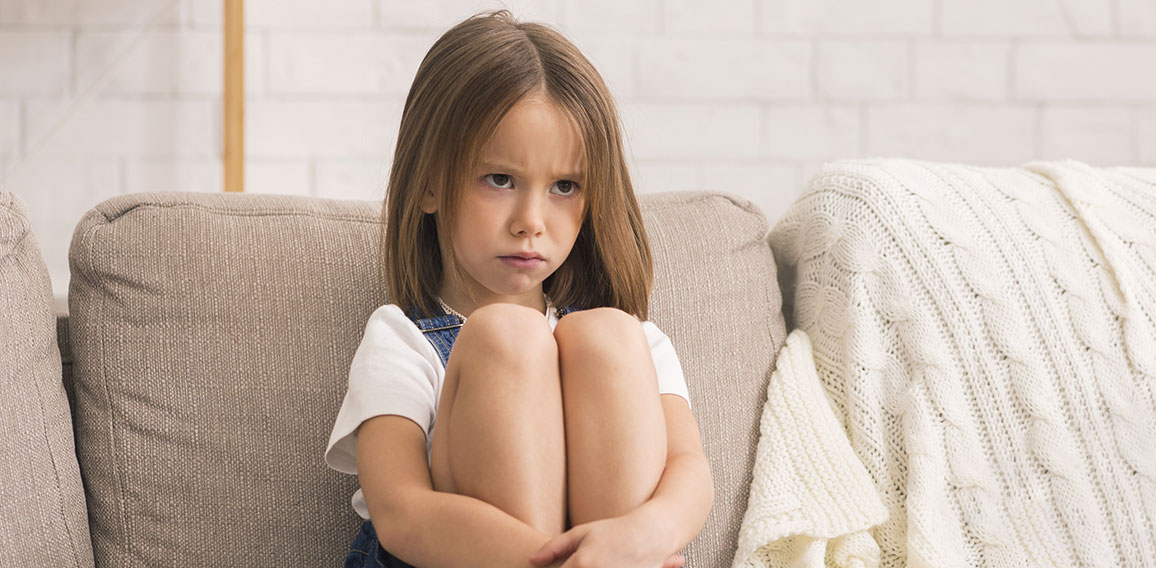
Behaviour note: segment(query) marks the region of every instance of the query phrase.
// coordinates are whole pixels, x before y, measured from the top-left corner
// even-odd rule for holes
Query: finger
[[[685,564],[685,558],[683,555],[676,553],[667,559],[663,564],[663,568],[682,568]]]
[[[546,565],[558,558],[566,556],[573,553],[581,539],[579,535],[576,526],[575,528],[554,537],[549,540],[530,557],[530,562],[534,565]]]

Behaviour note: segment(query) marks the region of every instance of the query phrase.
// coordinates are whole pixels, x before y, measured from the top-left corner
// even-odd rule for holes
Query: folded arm
[[[375,417],[363,423],[357,430],[358,475],[370,514],[382,546],[392,554],[412,565],[426,567],[453,566],[504,567],[519,566],[530,567],[529,556],[551,537],[486,502],[467,496],[434,491],[428,466],[425,439],[421,428],[407,418],[389,415]]]
[[[552,538],[535,553],[533,560],[538,565],[584,551],[598,566],[605,558],[623,558],[634,555],[639,562],[654,564],[658,559],[667,558],[665,566],[682,564],[670,562],[683,558],[676,553],[694,539],[704,526],[713,502],[713,483],[695,420],[685,399],[677,395],[663,394],[661,400],[666,421],[667,441],[667,458],[663,473],[651,498],[621,517],[596,521],[574,527],[565,533]]]

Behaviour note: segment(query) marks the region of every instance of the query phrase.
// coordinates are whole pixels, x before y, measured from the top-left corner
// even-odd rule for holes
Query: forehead
[[[516,103],[503,118],[488,141],[482,146],[482,161],[551,174],[572,174],[581,172],[584,164],[584,151],[581,134],[574,120],[561,106],[540,95],[529,95]]]

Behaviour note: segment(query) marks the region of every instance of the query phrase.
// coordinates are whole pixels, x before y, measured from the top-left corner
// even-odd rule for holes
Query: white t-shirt
[[[445,375],[445,369],[436,351],[423,334],[396,304],[380,306],[370,317],[362,339],[351,364],[348,390],[337,416],[325,455],[325,462],[333,469],[350,474],[357,474],[355,431],[362,422],[379,415],[397,415],[407,417],[424,430],[427,444],[427,459],[432,446],[432,432]],[[648,341],[655,366],[660,394],[676,394],[689,401],[689,396],[680,364],[670,339],[651,322],[643,322],[642,326]],[[363,519],[370,519],[360,488],[352,498],[353,508]],[[552,330],[558,323],[556,312],[552,306],[545,314]]]

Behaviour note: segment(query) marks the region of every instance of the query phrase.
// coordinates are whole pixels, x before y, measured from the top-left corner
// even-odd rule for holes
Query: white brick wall
[[[774,222],[824,161],[861,156],[896,156],[995,165],[1069,157],[1097,164],[1156,165],[1156,57],[1156,1],[1142,0],[507,0],[506,5],[528,19],[550,22],[567,34],[599,68],[618,99],[638,191],[716,189],[734,192],[757,203]],[[28,201],[58,295],[68,288],[67,248],[75,222],[91,205],[114,194],[159,190],[217,191],[221,185],[221,0],[0,0],[0,184]],[[442,31],[473,12],[499,7],[501,0],[250,0],[246,1],[247,191],[382,200],[404,95],[423,54]]]

